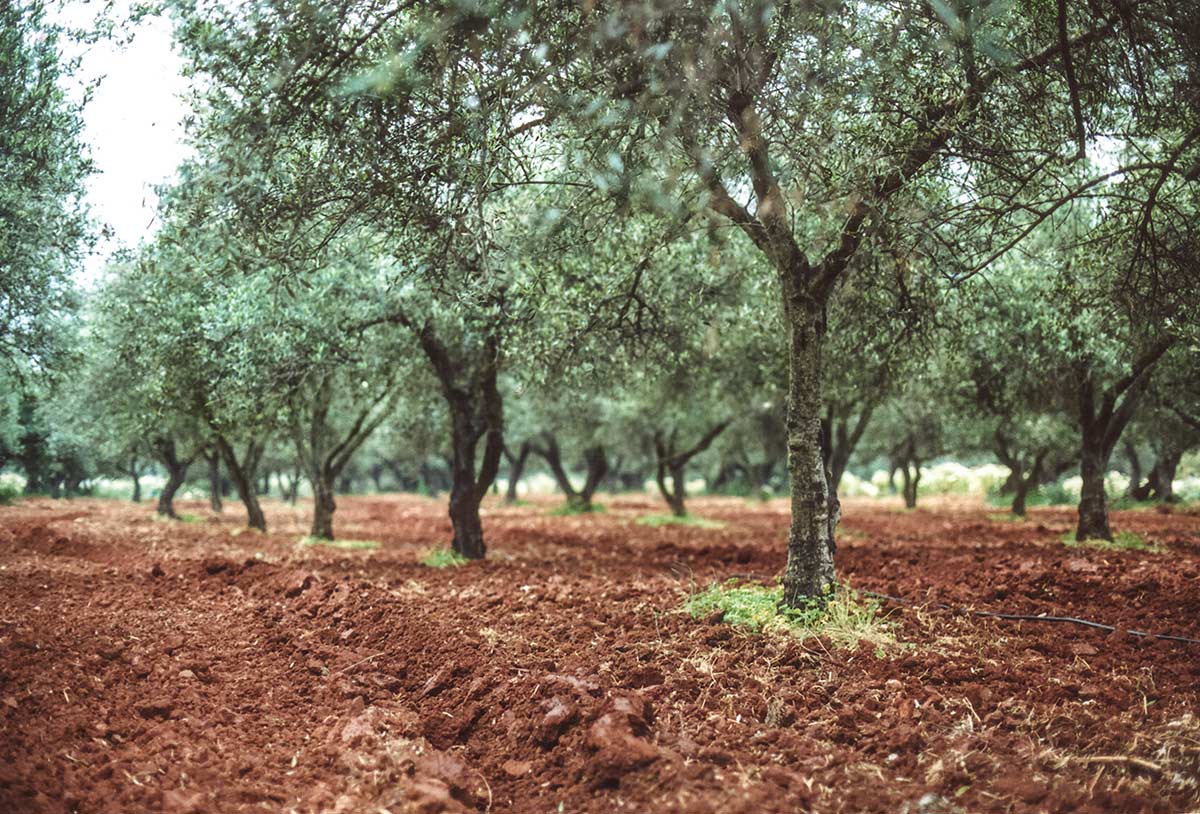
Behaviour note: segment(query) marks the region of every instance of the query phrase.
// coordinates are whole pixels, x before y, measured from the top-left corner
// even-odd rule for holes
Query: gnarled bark
[[[787,313],[790,334],[789,383],[786,420],[789,476],[791,493],[791,520],[788,537],[788,555],[783,580],[783,603],[793,608],[811,601],[823,602],[835,588],[834,555],[836,526],[840,516],[840,509],[835,493],[830,491],[821,440],[822,386],[822,350],[825,328],[823,305],[800,297],[798,292],[792,292]]]
[[[822,442],[827,468],[830,474],[829,488],[835,492],[840,488],[840,484],[852,455],[868,426],[876,406],[875,399],[866,399],[859,405],[827,406],[825,417],[822,423]]]
[[[497,382],[499,361],[499,337],[493,333],[487,337],[477,357],[456,360],[429,323],[417,327],[401,315],[399,320],[412,327],[441,385],[450,418],[452,454],[450,462],[451,478],[449,513],[453,529],[452,550],[469,559],[481,559],[487,554],[479,508],[498,472],[503,448],[503,405]],[[485,442],[482,457],[477,466],[477,446],[481,440]]]
[[[1113,540],[1108,520],[1107,501],[1104,479],[1108,466],[1108,456],[1105,451],[1102,437],[1089,437],[1085,435],[1080,466],[1082,482],[1076,534],[1076,539],[1080,541],[1091,539]]]
[[[396,397],[391,378],[385,380],[358,411],[348,429],[339,432],[330,418],[336,380],[332,374],[324,374],[299,395],[293,406],[291,432],[298,460],[305,470],[313,488],[314,508],[310,536],[319,539],[333,540],[333,517],[336,509],[335,486],[352,456],[389,415]]]
[[[686,482],[684,473],[687,463],[697,455],[708,449],[714,441],[731,423],[731,419],[726,419],[714,425],[693,447],[682,450],[676,450],[676,431],[672,430],[665,438],[661,431],[656,431],[654,441],[656,460],[656,482],[661,493],[675,517],[686,517]],[[672,488],[668,488],[666,481],[669,473]]]
[[[173,504],[174,496],[186,481],[188,468],[197,453],[184,457],[179,457],[174,439],[167,437],[158,437],[152,441],[151,446],[157,459],[162,463],[168,474],[167,480],[159,494],[156,509],[157,515],[178,519]]]
[[[505,446],[503,450],[504,456],[508,459],[510,466],[505,498],[507,504],[512,505],[518,503],[518,484],[521,478],[529,456],[532,451],[532,446],[528,441],[524,441],[515,454]]]
[[[575,488],[565,468],[559,446],[554,433],[545,431],[539,434],[542,444],[532,444],[532,450],[546,461],[556,482],[566,497],[569,506],[580,512],[589,512],[593,510],[592,498],[608,471],[607,457],[601,445],[591,445],[583,451],[586,472],[584,484],[579,490]]]
[[[239,498],[245,507],[247,515],[247,526],[266,532],[265,516],[260,505],[255,487],[256,473],[266,444],[258,440],[248,441],[244,452],[240,458],[229,441],[219,432],[214,439]]]
[[[1076,535],[1076,540],[1098,539],[1111,540],[1104,480],[1112,453],[1122,433],[1133,417],[1138,403],[1148,387],[1153,369],[1174,340],[1163,338],[1134,359],[1128,374],[1100,392],[1090,360],[1082,361],[1076,371],[1078,418],[1081,435],[1080,469],[1082,480]]]

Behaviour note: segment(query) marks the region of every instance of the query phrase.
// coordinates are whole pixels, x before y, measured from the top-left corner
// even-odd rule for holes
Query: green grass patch
[[[1016,515],[1011,513],[991,513],[986,515],[987,519],[992,522],[1011,523],[1022,523],[1028,521],[1028,517]]]
[[[1143,511],[1156,509],[1160,501],[1152,500],[1140,501],[1126,495],[1122,495],[1108,499],[1108,507],[1110,510],[1133,511]]]
[[[1078,548],[1093,548],[1103,550],[1141,551],[1154,552],[1162,552],[1161,547],[1148,542],[1139,535],[1131,531],[1125,530],[1113,533],[1114,539],[1110,541],[1102,539],[1089,539],[1081,541],[1075,540],[1075,531],[1067,531],[1062,538],[1063,543],[1069,547]]]
[[[322,546],[335,548],[345,550],[373,550],[381,548],[380,542],[367,540],[352,540],[340,539],[330,540],[308,536],[300,539],[300,543],[306,546]]]
[[[470,560],[452,549],[446,548],[430,550],[420,561],[421,564],[432,568],[439,568],[458,567],[468,564]]]
[[[152,518],[156,521],[170,523],[176,522],[191,523],[199,523],[206,522],[204,518],[198,515],[185,513],[179,513],[173,518],[156,513]]]
[[[550,510],[548,515],[555,516],[574,516],[581,515],[605,513],[606,509],[603,505],[595,503],[587,505],[572,501],[560,505]]]
[[[637,524],[656,528],[666,526],[679,525],[710,529],[722,529],[726,527],[726,522],[696,516],[688,514],[681,517],[670,514],[652,514],[637,518]]]
[[[688,598],[685,608],[694,618],[704,618],[720,611],[723,622],[758,633],[784,633],[803,638],[825,636],[838,645],[853,646],[863,640],[872,642],[878,655],[897,644],[894,634],[895,624],[881,615],[879,602],[863,596],[845,585],[822,607],[815,603],[805,608],[791,609],[779,607],[783,588],[751,584],[739,584],[737,579],[712,585],[707,589]]]
[[[1042,507],[1078,504],[1078,496],[1067,491],[1061,482],[1045,484],[1033,489],[1027,494],[1026,503],[1027,507]],[[1013,493],[1001,495],[997,489],[987,493],[985,498],[986,502],[999,508],[1006,508],[1011,506],[1013,501]]]

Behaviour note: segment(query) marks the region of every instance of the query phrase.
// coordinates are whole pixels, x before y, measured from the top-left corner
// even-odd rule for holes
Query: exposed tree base
[[[465,512],[456,517],[452,506],[451,513],[451,518],[454,529],[454,535],[451,546],[453,551],[467,559],[480,560],[485,558],[487,549],[484,540],[483,532],[477,509],[473,512]]]

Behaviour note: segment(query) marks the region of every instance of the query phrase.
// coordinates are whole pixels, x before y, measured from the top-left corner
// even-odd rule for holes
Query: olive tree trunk
[[[660,459],[656,471],[656,483],[661,495],[667,503],[673,515],[677,517],[685,517],[687,513],[685,503],[686,493],[684,469],[683,465],[669,466],[667,462]],[[671,486],[669,489],[666,481],[669,474]]]
[[[503,450],[505,457],[509,460],[510,466],[505,498],[506,504],[512,505],[518,503],[518,484],[521,478],[532,448],[529,442],[525,440],[514,455],[507,447]]]
[[[217,434],[215,442],[226,465],[226,469],[237,493],[247,512],[247,527],[266,532],[266,519],[259,502],[255,486],[257,468],[264,450],[264,444],[255,440],[248,442],[241,460],[229,442],[223,435]]]
[[[188,469],[196,454],[182,458],[178,455],[175,439],[161,437],[154,440],[151,445],[158,460],[162,463],[168,474],[167,480],[159,494],[156,509],[158,515],[174,519],[178,518],[173,503],[174,496],[186,481]]]
[[[1169,503],[1179,501],[1173,490],[1173,484],[1184,450],[1173,448],[1161,452],[1156,458],[1150,477],[1150,485],[1154,498],[1159,501]]]
[[[310,536],[319,539],[334,540],[333,521],[336,505],[332,480],[318,479],[313,488],[314,496],[313,516],[310,531]]]
[[[317,539],[334,540],[333,519],[336,508],[335,491],[340,479],[353,455],[391,413],[397,397],[393,379],[389,377],[367,392],[368,397],[357,405],[353,420],[345,429],[331,416],[338,379],[334,373],[321,374],[309,387],[296,391],[292,405],[291,434],[297,457],[298,467],[305,470],[313,489],[314,505],[310,536]],[[301,474],[297,470],[289,488],[290,496],[294,495]]]
[[[130,456],[129,463],[126,472],[130,477],[132,482],[132,492],[131,501],[135,503],[140,503],[142,499],[142,492],[140,480],[141,472],[136,456]]]
[[[917,508],[919,483],[921,478],[921,461],[916,458],[907,459],[901,468],[903,484],[902,492],[906,509],[911,509]]]
[[[661,430],[655,433],[654,442],[656,461],[656,481],[661,494],[667,502],[674,516],[679,517],[686,516],[685,498],[686,492],[685,467],[693,458],[708,449],[715,440],[731,423],[732,419],[726,419],[712,426],[694,446],[680,451],[676,451],[676,439],[677,433],[674,428],[665,438]],[[668,489],[665,478],[669,473],[672,488]]]
[[[481,559],[487,554],[480,514],[480,505],[498,470],[502,444],[498,425],[494,431],[481,432],[477,419],[478,411],[469,398],[454,398],[449,401],[452,430],[451,486],[449,504],[449,514],[453,530],[452,549],[468,559]],[[476,469],[476,448],[483,434],[487,436],[481,471]],[[495,396],[498,404],[498,392]]]
[[[1099,539],[1112,540],[1104,481],[1111,457],[1123,431],[1132,419],[1142,396],[1148,387],[1153,369],[1173,343],[1171,338],[1160,340],[1135,357],[1128,374],[1101,390],[1091,360],[1081,360],[1075,372],[1078,404],[1078,422],[1081,435],[1080,470],[1082,485],[1075,540]]]
[[[1080,472],[1082,480],[1081,495],[1078,511],[1079,516],[1075,538],[1080,541],[1091,539],[1112,540],[1112,533],[1109,525],[1105,481],[1105,476],[1108,468],[1109,458],[1105,451],[1102,438],[1085,435],[1081,453]]]
[[[853,453],[864,434],[868,426],[876,406],[875,400],[867,399],[861,405],[851,404],[836,408],[832,406],[827,407],[825,418],[822,425],[822,440],[827,469],[829,473],[829,489],[836,493]]]
[[[809,302],[790,302],[787,311],[790,335],[789,374],[786,425],[791,507],[787,562],[783,578],[783,603],[794,608],[809,600],[823,601],[835,588],[834,554],[835,550],[834,534],[840,514],[836,497],[831,495],[822,447],[822,353],[826,321],[820,304]]]
[[[1015,471],[1017,476],[1011,510],[1012,514],[1019,517],[1025,517],[1027,512],[1027,501],[1029,493],[1035,489],[1041,481],[1045,458],[1048,454],[1048,449],[1043,448],[1038,451],[1028,472],[1023,475],[1018,461],[1018,467]]]
[[[608,471],[607,457],[602,446],[594,444],[583,451],[586,471],[584,484],[581,489],[576,489],[567,473],[555,435],[549,431],[541,433],[542,446],[532,446],[532,450],[546,461],[557,484],[566,497],[568,506],[579,512],[590,512],[594,509],[592,500],[598,488]]]
[[[1135,500],[1145,500],[1149,494],[1149,484],[1142,485],[1143,472],[1140,458],[1136,446],[1132,441],[1126,440],[1123,445],[1124,453],[1129,466],[1129,481],[1126,491],[1126,496]]]
[[[300,484],[303,475],[302,468],[298,465],[290,472],[285,472],[281,474],[281,480],[283,492],[283,496],[293,507],[297,503]]]
[[[452,549],[468,559],[482,559],[486,552],[479,506],[497,476],[503,449],[503,403],[497,384],[500,359],[500,340],[496,330],[486,336],[482,348],[468,354],[454,353],[440,338],[430,323],[417,324],[401,312],[392,318],[413,330],[440,384],[447,404],[451,427],[451,486],[448,512],[453,530]],[[476,448],[482,439],[484,443],[482,459],[476,464]]]
[[[220,468],[220,451],[215,448],[205,449],[202,454],[207,464],[208,485],[210,506],[211,511],[218,514],[222,512],[223,507],[222,500],[222,478]]]

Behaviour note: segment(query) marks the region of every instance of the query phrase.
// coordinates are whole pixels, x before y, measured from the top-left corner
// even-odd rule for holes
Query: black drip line
[[[943,603],[934,603],[925,606],[949,611],[962,615],[968,615],[1012,621],[1022,621],[1073,624],[1106,631],[1113,632],[1117,630],[1116,626],[1074,617],[1013,614],[978,610],[953,606]],[[1124,631],[1132,636],[1150,638],[1192,644],[1200,644],[1200,640],[1171,634],[1152,633],[1138,630],[1129,629]],[[859,590],[859,594],[870,597],[909,606],[916,606],[920,603],[889,595],[871,591]]]

